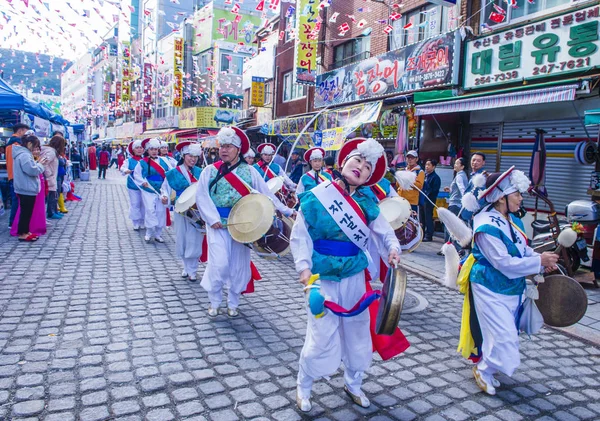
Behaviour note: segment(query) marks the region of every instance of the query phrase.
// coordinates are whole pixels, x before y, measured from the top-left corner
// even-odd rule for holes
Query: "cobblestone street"
[[[409,275],[407,310],[399,323],[412,345],[404,354],[384,363],[377,355],[363,386],[373,405],[366,410],[352,404],[343,391],[341,371],[314,386],[313,410],[304,415],[295,407],[295,378],[306,325],[303,296],[290,255],[278,262],[253,258],[264,279],[256,284],[256,292],[242,298],[239,318],[207,317],[208,297],[199,284],[180,279],[181,266],[175,258],[174,231],[165,234],[166,244],[145,244],[142,232],[134,232],[127,216],[128,202],[124,179],[111,169],[107,180],[97,180],[93,171],[91,183],[77,182],[77,192],[84,201],[66,204],[70,212],[34,244],[21,243],[7,234],[7,214],[0,221],[0,419],[12,420],[81,421],[120,420],[134,421],[271,419],[278,420],[324,419],[348,421],[357,419],[390,420],[587,420],[600,419],[600,349],[547,327],[534,337],[521,339],[522,364],[513,377],[499,376],[502,385],[495,397],[484,395],[474,383],[470,364],[456,352],[463,295],[415,275]]]

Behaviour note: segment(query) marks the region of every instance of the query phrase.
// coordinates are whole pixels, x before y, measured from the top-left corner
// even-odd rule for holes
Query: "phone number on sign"
[[[475,78],[474,85],[478,86],[490,83],[500,82],[503,81],[516,79],[520,76],[516,70],[511,72],[501,73],[484,77]]]
[[[535,67],[533,69],[533,75],[545,74],[549,74],[555,71],[561,71],[584,67],[590,67],[590,58],[588,57],[584,59],[571,60],[558,63],[553,63],[546,65]]]

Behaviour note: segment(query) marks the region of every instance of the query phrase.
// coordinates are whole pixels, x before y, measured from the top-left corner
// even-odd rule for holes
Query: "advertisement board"
[[[179,111],[179,128],[183,129],[190,128],[217,128],[230,125],[235,125],[239,120],[240,110],[214,107],[193,107],[189,108],[186,108]]]
[[[457,84],[458,67],[455,58],[455,53],[459,51],[459,44],[460,36],[454,31],[374,57],[333,70],[317,76],[317,85],[315,91],[315,104],[316,108],[353,102],[436,87]]]
[[[295,44],[295,53],[296,83],[305,84],[314,86],[316,81],[316,63],[318,40],[318,36],[321,23],[317,22],[319,15],[319,6],[316,0],[298,0],[296,11],[296,33],[297,41]]]
[[[265,79],[261,77],[252,76],[251,97],[251,106],[262,107],[265,102]]]
[[[526,80],[584,71],[600,66],[600,24],[600,6],[596,5],[561,15],[471,40],[465,43],[465,73],[463,84],[464,89],[473,89]]]
[[[183,53],[184,45],[183,38],[177,37],[174,41],[174,51],[173,56],[174,60],[173,65],[174,66],[173,73],[174,77],[173,82],[173,107],[181,107],[183,102]]]

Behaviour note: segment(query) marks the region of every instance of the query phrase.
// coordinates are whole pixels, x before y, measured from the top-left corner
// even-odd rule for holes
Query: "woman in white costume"
[[[160,140],[159,156],[169,164],[170,168],[175,168],[177,165],[177,160],[171,156],[169,154],[169,150],[168,143],[162,140]]]
[[[250,148],[243,156],[244,159],[248,165],[254,165],[255,157],[255,152]]]
[[[136,141],[130,142],[127,148],[130,157],[125,160],[120,169],[121,173],[128,176],[127,181],[127,189],[130,201],[130,208],[129,217],[132,222],[134,231],[137,231],[144,228],[144,215],[145,211],[142,197],[142,193],[138,185],[142,182],[136,182],[134,178],[134,171],[142,157],[144,150],[141,139]]]
[[[309,163],[311,169],[301,177],[296,190],[296,194],[299,194],[308,191],[325,181],[333,179],[326,171],[322,171],[324,155],[325,153],[324,149],[319,147],[313,147],[304,153],[304,160]]]
[[[518,212],[523,201],[522,194],[527,191],[531,181],[522,173],[512,167],[504,173],[494,173],[487,178],[485,188],[476,199],[472,193],[467,193],[461,201],[467,210],[474,212],[481,209],[473,218],[474,239],[472,253],[464,264],[459,279],[461,292],[465,292],[465,302],[459,349],[463,356],[477,363],[473,370],[476,383],[487,394],[494,395],[500,383],[493,375],[498,372],[511,376],[520,364],[518,329],[516,323],[516,316],[523,299],[526,284],[525,277],[541,273],[545,269],[551,271],[555,266],[559,256],[551,252],[535,253],[528,245],[523,223],[513,214]]]

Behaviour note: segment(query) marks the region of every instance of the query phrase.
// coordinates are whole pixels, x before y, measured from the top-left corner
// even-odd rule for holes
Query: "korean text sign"
[[[296,11],[296,20],[297,24],[296,31],[297,40],[295,50],[296,83],[314,85],[316,80],[316,63],[318,40],[318,35],[321,24],[317,22],[319,11],[317,0],[298,0]]]
[[[466,43],[465,52],[465,77],[463,83],[465,89],[484,87],[528,79],[553,76],[558,74],[585,70],[600,66],[600,6],[596,5],[559,16],[528,24],[524,26],[478,38]]]
[[[265,79],[261,77],[257,77],[253,76],[252,78],[251,93],[251,106],[255,106],[260,107],[264,106],[265,100]]]
[[[458,41],[455,32],[450,32],[415,44],[355,63],[318,75],[315,93],[315,107],[322,107],[353,102],[363,100],[457,83],[456,69],[454,55],[457,50],[456,45]]]
[[[183,99],[183,51],[184,45],[183,38],[175,38],[174,43],[174,71],[173,94],[173,107],[181,107]]]

